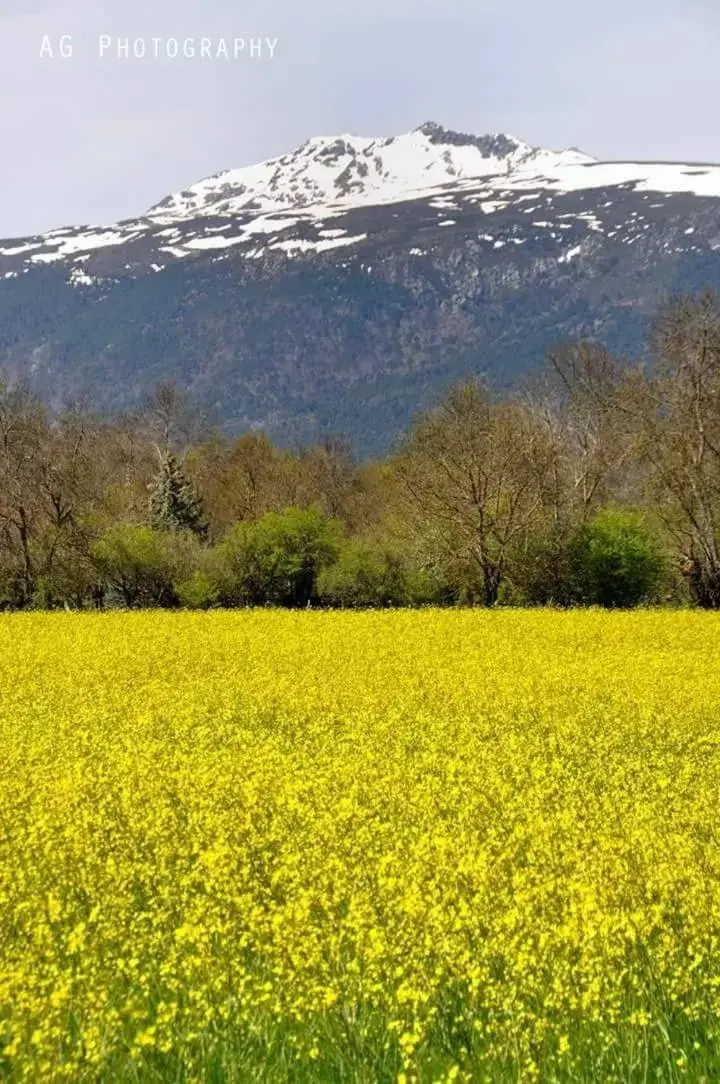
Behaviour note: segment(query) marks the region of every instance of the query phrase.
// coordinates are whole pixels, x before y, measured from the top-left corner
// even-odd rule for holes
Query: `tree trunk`
[[[19,510],[19,533],[23,558],[23,605],[27,605],[32,597],[34,590],[34,574],[29,544],[29,532],[25,510],[22,506]]]
[[[486,607],[492,608],[497,604],[501,579],[501,570],[499,566],[493,565],[483,567],[483,600]]]
[[[713,565],[711,561],[702,561],[693,556],[684,561],[682,571],[687,582],[691,598],[701,609],[714,610],[720,609],[720,567]]]

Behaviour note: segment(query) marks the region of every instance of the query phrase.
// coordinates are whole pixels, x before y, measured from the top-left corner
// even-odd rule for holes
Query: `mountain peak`
[[[508,133],[496,133],[479,136],[448,129],[433,121],[427,121],[414,130],[426,136],[431,143],[460,147],[464,146],[475,147],[481,151],[484,157],[506,158],[520,150],[529,151],[533,148]]]
[[[365,205],[395,201],[423,191],[458,182],[509,175],[526,168],[553,168],[553,164],[576,164],[592,161],[578,152],[568,151],[558,153],[529,145],[504,132],[479,136],[455,131],[429,120],[414,130],[396,136],[372,138],[347,134],[311,137],[292,152],[258,164],[220,173],[168,198],[149,210],[149,215],[174,221],[192,214],[228,216],[245,210],[284,212],[317,207],[320,214],[323,208],[340,204]]]

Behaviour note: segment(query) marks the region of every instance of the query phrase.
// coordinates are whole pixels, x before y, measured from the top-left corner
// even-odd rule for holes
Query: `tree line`
[[[474,378],[452,388],[440,404],[419,416],[386,459],[358,464],[344,440],[332,438],[294,451],[276,446],[259,432],[231,438],[212,428],[177,386],[162,382],[142,409],[116,418],[99,417],[79,403],[53,410],[22,383],[0,378],[0,607],[6,609],[279,606],[377,607],[432,604],[629,606],[660,603],[720,609],[720,306],[714,295],[680,298],[665,307],[652,327],[646,364],[629,363],[595,342],[582,341],[550,350],[540,374],[502,398]]]

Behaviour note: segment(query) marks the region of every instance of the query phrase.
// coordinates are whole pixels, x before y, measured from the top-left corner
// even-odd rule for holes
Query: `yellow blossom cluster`
[[[664,613],[429,612],[14,615],[0,619],[0,1077],[13,1081],[297,1081],[396,1082],[720,1079],[720,619],[712,615]]]

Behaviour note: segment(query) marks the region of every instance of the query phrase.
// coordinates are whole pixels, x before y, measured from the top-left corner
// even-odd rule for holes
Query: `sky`
[[[720,134],[714,108],[720,96],[720,3],[716,0],[604,0],[600,5],[577,0],[304,0],[113,0],[0,0],[0,144],[3,148],[0,211],[0,238],[20,237],[71,224],[108,223],[140,214],[163,197],[208,175],[288,152],[311,136],[350,133],[366,136],[401,134],[431,119],[451,129],[478,134],[506,131],[530,143],[557,149],[574,145],[600,158],[720,162]]]

